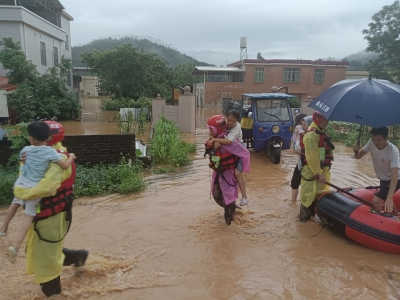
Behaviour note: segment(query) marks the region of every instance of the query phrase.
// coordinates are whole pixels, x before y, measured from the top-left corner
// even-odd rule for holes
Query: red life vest
[[[210,159],[209,166],[211,168],[214,170],[224,170],[235,169],[237,165],[239,159],[237,156],[230,153],[229,152],[221,153],[219,149],[215,149],[215,154],[209,156]],[[213,161],[212,158],[213,156],[217,156],[220,158],[219,160],[219,164],[217,167],[217,162]],[[205,155],[210,153],[211,149],[207,148],[206,151]]]
[[[307,161],[305,153],[305,149],[303,141],[304,135],[311,131],[312,131],[318,134],[320,138],[319,139],[318,148],[320,149],[324,149],[325,154],[324,156],[324,160],[320,161],[321,165],[321,168],[325,166],[330,166],[332,165],[333,157],[333,151],[335,147],[333,145],[330,140],[329,136],[325,133],[322,132],[315,128],[311,128],[311,129],[302,135],[300,137],[301,159],[302,165],[306,165]]]
[[[68,206],[69,202],[72,202],[74,198],[73,192],[73,188],[76,174],[76,166],[73,161],[71,165],[72,169],[71,175],[68,179],[61,183],[61,185],[54,196],[48,197],[41,199],[40,204],[40,212],[36,214],[35,218],[37,221],[46,218],[53,216],[61,212],[65,211]],[[57,152],[64,154],[69,157],[69,154],[61,150],[57,150]]]

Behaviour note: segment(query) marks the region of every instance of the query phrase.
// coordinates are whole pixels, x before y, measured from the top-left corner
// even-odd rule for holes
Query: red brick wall
[[[335,83],[346,78],[346,66],[340,66],[309,65],[289,64],[272,64],[268,65],[256,64],[246,64],[245,82],[206,82],[205,92],[206,96],[205,102],[207,106],[220,106],[223,98],[241,99],[241,93],[264,93],[271,92],[271,87],[275,86],[279,87],[284,86],[288,86],[288,93],[296,96],[302,100],[307,100],[308,95],[314,98]],[[300,68],[300,83],[287,83],[283,82],[283,78],[284,68]],[[315,69],[324,69],[325,71],[323,84],[314,83]],[[255,72],[255,68],[264,68],[264,82],[254,82]]]
[[[62,144],[67,148],[69,152],[74,153],[77,157],[76,162],[82,164],[90,163],[91,164],[97,164],[102,163],[106,164],[117,163],[121,160],[121,152],[127,159],[131,158],[135,158],[135,134],[127,134],[123,135],[88,135],[66,136]],[[6,165],[10,156],[14,153],[9,148],[11,143],[4,138],[0,143],[0,165]]]

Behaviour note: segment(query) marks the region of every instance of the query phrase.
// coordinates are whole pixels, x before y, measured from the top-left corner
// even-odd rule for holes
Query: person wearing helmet
[[[315,111],[312,117],[313,121],[308,130],[303,137],[301,147],[301,160],[303,167],[301,173],[301,187],[300,196],[301,200],[300,211],[300,222],[306,222],[314,212],[312,208],[317,195],[329,190],[329,188],[325,183],[325,181],[330,181],[330,169],[333,159],[333,153],[334,147],[325,131],[329,121],[320,113]]]
[[[233,220],[236,207],[235,203],[238,196],[238,183],[235,174],[235,169],[240,158],[242,161],[243,170],[249,172],[250,158],[249,152],[237,141],[235,141],[229,145],[220,145],[220,147],[216,147],[212,139],[224,136],[226,127],[226,121],[224,117],[220,115],[217,115],[210,118],[207,123],[209,130],[210,138],[206,143],[206,154],[209,154],[210,158],[210,166],[213,170],[211,188],[211,192],[217,204],[224,207],[226,224],[230,225]]]
[[[40,205],[32,224],[29,229],[26,239],[26,248],[27,270],[28,275],[34,274],[35,282],[39,284],[43,293],[48,297],[61,293],[61,285],[60,276],[63,266],[73,265],[77,267],[84,265],[88,256],[88,251],[84,250],[74,250],[63,248],[65,237],[71,225],[72,217],[73,188],[76,171],[75,163],[72,163],[68,169],[64,170],[59,167],[55,162],[50,164],[44,176],[37,185],[31,188],[16,186],[14,188],[14,193],[16,197],[26,200],[41,198]],[[63,161],[67,161],[72,154],[68,153],[66,148],[61,143],[64,139],[64,128],[60,123],[53,121],[44,121],[50,127],[50,134],[47,144],[57,151],[62,157]],[[24,162],[29,160],[29,154],[24,159],[24,154],[21,160]]]
[[[75,154],[71,154],[67,161],[62,160],[62,156],[53,148],[46,146],[46,143],[50,135],[50,128],[44,121],[36,121],[29,124],[27,128],[29,136],[29,141],[31,145],[23,148],[20,155],[25,152],[27,158],[26,163],[22,165],[20,175],[14,185],[28,188],[36,186],[44,176],[50,163],[54,162],[64,170],[69,168],[75,158]],[[36,213],[39,203],[41,199],[35,199],[27,201],[14,197],[13,201],[9,208],[4,222],[0,230],[0,236],[5,236],[8,230],[8,226],[20,206],[25,207],[25,217],[20,227],[20,232],[14,245],[7,249],[7,259],[12,263],[14,263],[19,250]]]
[[[294,169],[294,170],[291,181],[292,195],[292,200],[294,203],[297,199],[300,183],[301,185],[301,176],[302,164],[300,156],[301,154],[301,144],[303,144],[303,139],[304,133],[308,131],[308,127],[311,125],[312,121],[312,117],[302,114],[298,116],[304,117],[298,122],[301,124],[301,129],[298,129],[299,138],[295,143],[294,150],[298,156],[298,162]]]

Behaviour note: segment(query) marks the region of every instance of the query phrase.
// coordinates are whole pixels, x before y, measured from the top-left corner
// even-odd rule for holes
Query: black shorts
[[[380,184],[380,188],[379,192],[375,193],[375,196],[379,198],[384,201],[386,201],[390,186],[390,180],[388,181],[382,181],[381,179]],[[400,179],[397,183],[397,185],[395,191],[399,190],[400,188]]]
[[[298,169],[298,165],[295,166],[297,167],[295,167],[291,181],[291,188],[294,189],[298,189],[301,183],[301,170]]]

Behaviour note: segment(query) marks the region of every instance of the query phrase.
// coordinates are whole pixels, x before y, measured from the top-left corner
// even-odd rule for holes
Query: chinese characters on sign
[[[320,107],[323,111],[328,112],[330,108],[330,107],[327,106],[323,103],[319,101],[317,101],[316,106]]]

